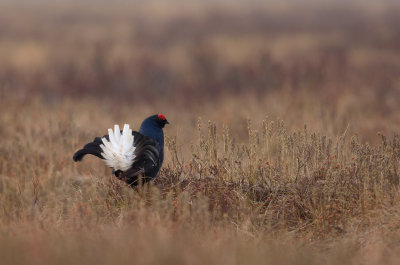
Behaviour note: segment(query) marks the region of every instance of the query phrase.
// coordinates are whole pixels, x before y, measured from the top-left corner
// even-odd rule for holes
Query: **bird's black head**
[[[139,130],[140,133],[146,136],[148,136],[154,139],[163,146],[164,140],[163,127],[164,129],[165,124],[169,124],[169,123],[163,114],[155,114],[145,119],[142,123]]]
[[[166,124],[169,124],[168,120],[166,118],[163,114],[156,114],[150,117],[153,122],[163,129]]]

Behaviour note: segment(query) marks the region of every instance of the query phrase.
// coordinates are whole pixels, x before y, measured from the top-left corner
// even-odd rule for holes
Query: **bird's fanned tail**
[[[106,135],[101,138],[97,136],[92,142],[87,144],[81,149],[76,152],[73,157],[74,161],[81,161],[85,155],[90,154],[98,157],[105,160],[105,163],[116,171],[119,170],[123,171],[128,169],[132,164],[135,157],[134,137],[133,133],[128,124],[125,124],[123,131],[120,131],[118,124],[114,126],[114,132],[112,129],[108,129],[109,135]]]
[[[119,170],[124,171],[131,167],[132,163],[135,158],[135,148],[133,144],[134,142],[134,137],[130,128],[128,124],[125,124],[122,133],[121,132],[118,125],[114,125],[114,132],[110,129],[108,129],[109,135],[109,140],[105,136],[101,139],[103,144],[100,145],[100,147],[103,151],[101,154],[107,165],[115,170]]]
[[[103,152],[100,146],[102,143],[102,142],[101,138],[97,137],[93,140],[94,141],[87,144],[81,149],[76,152],[73,156],[73,160],[76,161],[74,162],[81,161],[85,155],[90,154],[98,157],[102,159],[103,159],[102,152]]]

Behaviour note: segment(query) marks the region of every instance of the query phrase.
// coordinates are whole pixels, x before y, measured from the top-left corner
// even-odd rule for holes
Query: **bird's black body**
[[[115,176],[121,180],[132,186],[136,186],[141,181],[144,183],[152,179],[156,176],[162,165],[164,156],[164,137],[162,128],[169,123],[165,118],[164,115],[153,115],[144,120],[140,128],[139,132],[133,131],[132,134],[134,136],[133,145],[135,147],[134,158],[131,165],[125,170],[113,169]],[[91,142],[87,144],[81,149],[76,152],[73,157],[73,161],[81,161],[86,154],[91,154],[105,160],[103,149],[104,147],[102,138],[109,140],[109,135],[105,135],[101,138],[97,137]]]

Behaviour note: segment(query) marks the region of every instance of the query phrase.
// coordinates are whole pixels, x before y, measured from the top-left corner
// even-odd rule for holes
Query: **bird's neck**
[[[139,130],[140,133],[151,138],[155,140],[159,143],[162,148],[164,147],[164,137],[163,130],[160,128],[155,127],[151,126],[147,126],[142,124],[142,125]]]

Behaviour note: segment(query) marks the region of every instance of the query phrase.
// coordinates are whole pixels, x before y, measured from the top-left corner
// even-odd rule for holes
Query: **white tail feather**
[[[128,124],[125,124],[122,132],[122,134],[120,130],[119,125],[114,125],[114,132],[112,129],[108,129],[109,137],[109,141],[103,137],[102,140],[103,144],[99,146],[103,149],[102,155],[104,158],[107,165],[115,170],[120,170],[124,171],[130,168],[135,158],[135,153],[134,155],[135,148],[133,145],[134,140],[134,136],[132,134],[132,130],[130,129]]]

